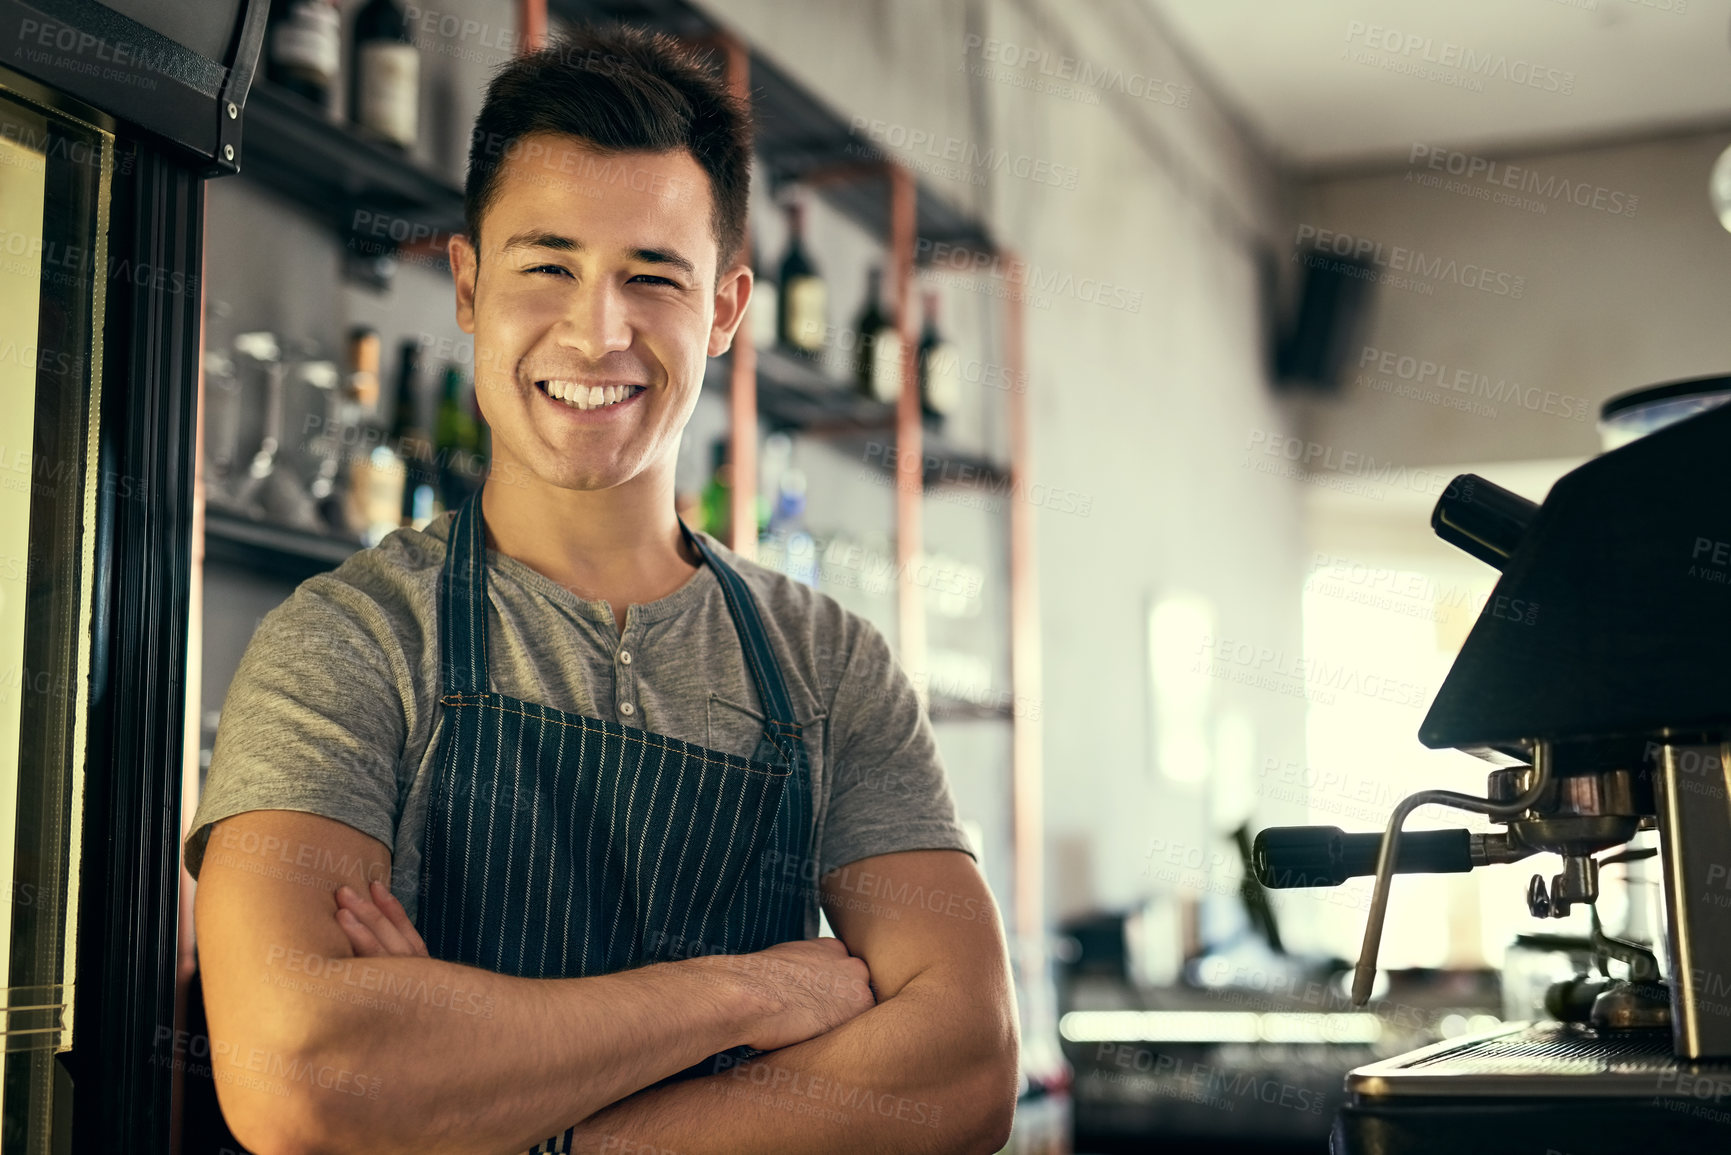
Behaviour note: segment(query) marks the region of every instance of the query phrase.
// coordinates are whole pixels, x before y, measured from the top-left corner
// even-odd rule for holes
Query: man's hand
[[[368,884],[372,899],[359,895],[345,884],[334,893],[338,906],[335,917],[358,957],[413,956],[430,957],[427,947],[407,916],[404,908],[385,884],[375,879]]]
[[[710,964],[723,968],[746,984],[765,1010],[747,1044],[759,1051],[777,1050],[824,1034],[877,1005],[866,962],[849,954],[846,946],[837,938],[821,937],[815,939],[788,941],[751,954],[708,956]]]

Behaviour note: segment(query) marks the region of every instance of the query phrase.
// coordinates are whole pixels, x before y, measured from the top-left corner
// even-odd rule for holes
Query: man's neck
[[[671,468],[606,490],[570,490],[551,486],[520,468],[486,484],[482,497],[489,546],[527,565],[582,598],[607,600],[612,606],[616,625],[623,634],[628,605],[657,601],[685,585],[702,561],[680,532],[674,506]]]

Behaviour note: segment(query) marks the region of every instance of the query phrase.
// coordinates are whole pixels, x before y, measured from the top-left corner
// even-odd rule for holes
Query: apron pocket
[[[748,928],[736,917],[745,882],[774,835],[778,812],[792,775],[788,768],[747,760],[679,742],[683,755],[677,766],[637,775],[640,793],[628,819],[613,833],[609,887],[621,885],[630,902],[620,922],[636,931],[631,948],[632,962],[657,961],[717,953],[740,953]]]

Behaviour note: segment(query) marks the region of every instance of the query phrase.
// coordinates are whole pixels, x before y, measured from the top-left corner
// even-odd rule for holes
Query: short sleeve
[[[309,579],[259,623],[226,694],[207,777],[184,849],[188,870],[197,878],[213,822],[244,812],[262,809],[301,810],[340,821],[392,847],[400,809],[397,775],[413,706],[409,666],[387,616],[369,596],[327,574]]]
[[[832,784],[822,843],[820,875],[870,856],[911,850],[956,849],[976,856],[956,817],[956,809],[928,718],[921,708],[914,687],[878,629],[865,619],[848,615],[858,633],[838,686],[830,714]]]

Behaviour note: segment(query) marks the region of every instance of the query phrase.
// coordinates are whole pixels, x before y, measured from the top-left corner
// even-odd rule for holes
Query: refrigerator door
[[[108,284],[105,263],[115,145],[112,134],[68,116],[13,100],[0,91],[0,874],[9,900],[0,906],[0,967],[4,970],[0,1065],[0,1152],[34,1153],[55,1150],[56,1118],[70,1108],[68,1072],[55,1058],[71,1049],[79,1004],[75,962],[80,895],[81,829],[85,785],[98,492],[98,417],[102,404],[103,326]]]

